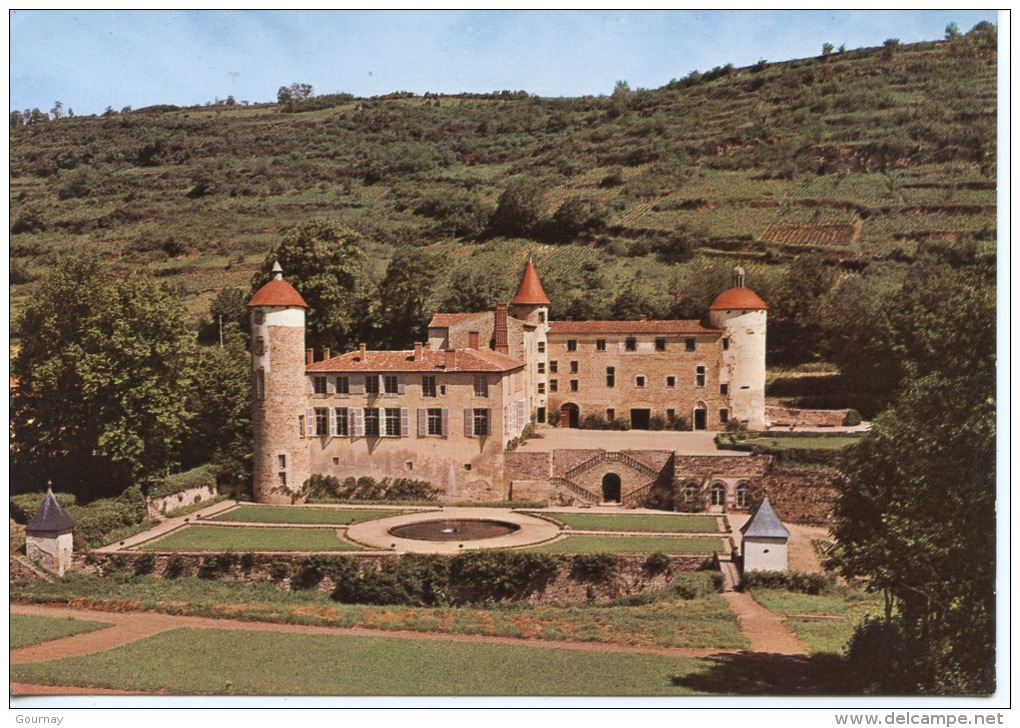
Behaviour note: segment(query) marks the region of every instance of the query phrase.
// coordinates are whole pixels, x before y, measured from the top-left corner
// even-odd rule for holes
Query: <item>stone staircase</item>
[[[552,477],[548,480],[552,485],[566,489],[581,499],[583,502],[593,504],[601,502],[601,497],[584,488],[576,483],[566,478],[558,477]]]
[[[566,479],[570,479],[602,463],[609,462],[619,462],[640,473],[654,479],[658,477],[659,471],[629,455],[623,452],[613,451],[614,452],[604,451],[563,473]]]

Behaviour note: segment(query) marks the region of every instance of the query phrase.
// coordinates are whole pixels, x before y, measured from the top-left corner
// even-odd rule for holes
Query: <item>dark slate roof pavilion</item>
[[[55,497],[52,491],[52,487],[48,487],[46,496],[42,504],[26,527],[26,534],[40,534],[63,533],[71,531],[75,525],[75,521],[68,516]]]
[[[778,518],[766,495],[760,506],[750,519],[745,523],[741,530],[744,537],[759,538],[766,538],[789,539],[790,533]]]

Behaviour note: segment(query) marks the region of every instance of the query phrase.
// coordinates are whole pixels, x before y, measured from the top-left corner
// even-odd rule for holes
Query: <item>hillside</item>
[[[505,298],[511,292],[525,258],[534,253],[555,308],[552,315],[694,315],[736,259],[748,267],[749,286],[776,291],[792,257],[812,250],[843,271],[867,271],[881,287],[899,282],[911,257],[931,248],[968,260],[994,255],[996,219],[996,54],[968,37],[955,42],[855,50],[818,58],[707,71],[654,90],[630,90],[622,83],[610,97],[539,98],[518,92],[452,96],[318,97],[289,107],[277,104],[157,107],[13,126],[10,134],[12,316],[16,316],[54,251],[88,248],[124,272],[144,267],[179,283],[195,319],[205,314],[215,293],[230,286],[248,290],[253,273],[287,228],[319,215],[360,231],[377,282],[396,245],[424,246],[445,261],[427,310],[448,300],[453,272]],[[525,238],[492,235],[487,223],[503,191],[516,178],[541,187],[546,222]]]

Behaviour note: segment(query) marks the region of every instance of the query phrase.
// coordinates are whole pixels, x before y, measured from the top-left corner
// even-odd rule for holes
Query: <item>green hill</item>
[[[345,95],[319,96],[290,107],[277,104],[158,107],[13,126],[10,133],[12,310],[15,316],[55,251],[86,247],[124,271],[146,268],[178,282],[196,319],[205,313],[215,293],[230,286],[248,290],[252,274],[287,228],[317,215],[331,218],[362,233],[373,279],[380,280],[395,245],[426,246],[444,261],[428,310],[449,299],[451,277],[483,279],[492,292],[509,295],[527,255],[535,254],[559,315],[695,315],[736,259],[749,267],[749,285],[775,291],[791,257],[813,251],[847,272],[868,268],[877,280],[899,281],[910,258],[929,248],[967,259],[995,254],[996,53],[967,36],[957,41],[857,50],[822,57],[696,73],[656,90],[629,90],[623,83],[608,97],[540,98],[521,92],[424,97],[401,93],[361,100]],[[540,187],[542,222],[524,238],[496,236],[488,223],[502,192],[515,178]]]

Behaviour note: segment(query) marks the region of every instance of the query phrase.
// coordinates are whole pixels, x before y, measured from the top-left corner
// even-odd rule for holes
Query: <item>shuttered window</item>
[[[364,434],[368,437],[378,437],[380,434],[380,420],[378,408],[364,408]]]
[[[345,437],[349,436],[349,409],[345,407],[343,408],[335,408],[334,413],[334,420],[333,424],[334,430],[333,435],[341,437]]]

